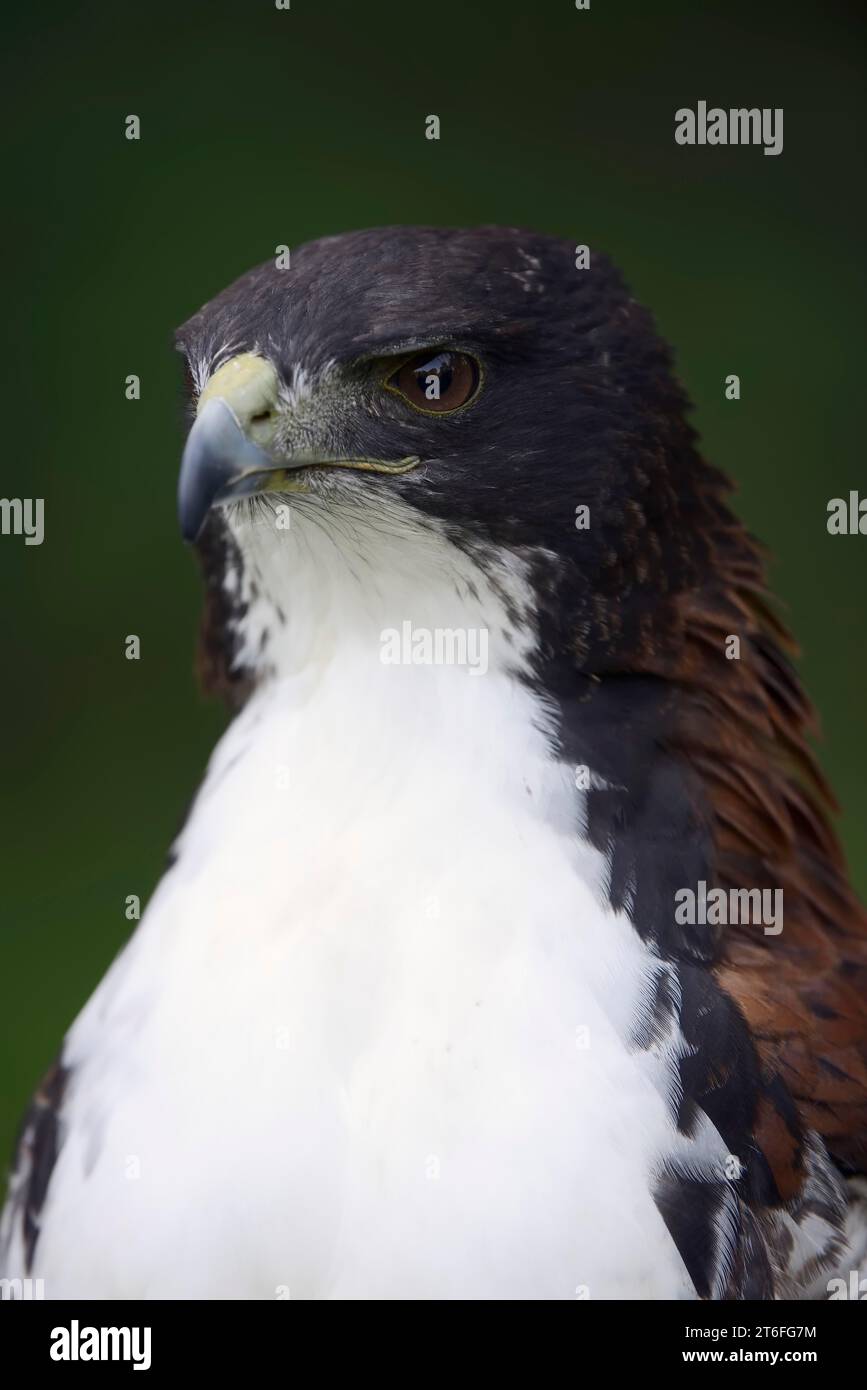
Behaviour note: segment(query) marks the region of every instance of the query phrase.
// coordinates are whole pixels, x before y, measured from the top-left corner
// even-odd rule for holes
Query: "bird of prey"
[[[204,564],[201,674],[235,708],[142,922],[75,1023],[24,1122],[3,1225],[2,1274],[43,1278],[47,1298],[751,1299],[828,1297],[833,1280],[865,1267],[867,1214],[867,929],[828,817],[833,801],[808,744],[813,715],[791,664],[791,642],[765,587],[760,550],[729,507],[727,478],[702,458],[667,345],[601,253],[580,268],[571,244],[520,230],[398,227],[323,238],[246,274],[188,320],[176,337],[188,369],[190,423],[179,479],[180,526]],[[769,920],[742,910],[767,896],[784,907]]]

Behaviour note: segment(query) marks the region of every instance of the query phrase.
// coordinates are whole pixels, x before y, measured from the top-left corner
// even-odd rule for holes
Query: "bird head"
[[[677,625],[670,596],[696,584],[709,565],[723,479],[698,456],[668,349],[607,258],[594,252],[588,268],[567,241],[507,228],[458,230],[400,227],[328,237],[293,250],[290,269],[268,261],[228,287],[181,328],[176,340],[187,361],[193,416],[178,485],[182,533],[213,557],[215,536],[228,524],[263,524],[281,501],[303,522],[337,528],[349,507],[355,528],[400,517],[438,528],[454,545],[518,556],[532,572],[533,601],[550,648],[568,644],[588,670],[669,647]]]

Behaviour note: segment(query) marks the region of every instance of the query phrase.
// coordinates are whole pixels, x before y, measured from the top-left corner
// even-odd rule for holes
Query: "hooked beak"
[[[250,352],[231,359],[214,373],[199,397],[197,415],[184,448],[178,487],[178,512],[183,539],[194,542],[212,505],[238,497],[251,496],[268,485],[269,476],[276,466],[267,451],[273,435],[278,393],[278,378],[273,364]]]
[[[178,509],[181,532],[186,541],[195,541],[212,506],[271,490],[286,491],[305,490],[300,474],[305,470],[342,468],[389,474],[407,473],[421,463],[416,456],[390,461],[371,458],[340,458],[296,454],[276,460],[270,451],[278,416],[278,378],[274,365],[253,353],[243,353],[223,365],[211,377],[198,400],[197,417],[188,436],[183,454],[178,487]]]
[[[252,495],[261,490],[274,466],[265,451],[246,438],[234,413],[225,401],[213,399],[204,406],[189,434],[183,454],[178,487],[178,515],[183,538],[188,541],[195,540],[212,505],[235,498]]]

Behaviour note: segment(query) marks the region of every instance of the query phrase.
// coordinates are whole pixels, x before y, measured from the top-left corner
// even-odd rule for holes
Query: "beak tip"
[[[185,480],[182,478],[178,493],[177,508],[177,517],[182,540],[188,544],[194,544],[200,535],[210,503],[210,498],[200,490],[194,490],[183,486]]]

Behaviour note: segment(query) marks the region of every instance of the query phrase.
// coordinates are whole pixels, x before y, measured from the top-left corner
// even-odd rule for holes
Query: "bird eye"
[[[468,403],[477,392],[480,378],[480,367],[474,358],[460,352],[444,351],[431,354],[429,350],[411,357],[387,380],[386,385],[401,395],[418,410],[434,413],[449,413]]]

